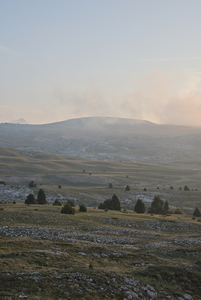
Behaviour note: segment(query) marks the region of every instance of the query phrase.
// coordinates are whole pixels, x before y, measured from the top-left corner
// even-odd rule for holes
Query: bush
[[[117,196],[114,194],[112,198],[113,199],[108,199],[106,200],[98,206],[99,209],[103,209],[107,208],[109,210],[115,210],[120,211],[121,209],[120,202]]]
[[[36,187],[37,186],[32,179],[31,182],[27,185],[31,188]]]
[[[79,207],[79,211],[82,212],[87,212],[87,207],[83,204],[82,203]]]
[[[6,185],[6,182],[4,181],[0,181],[0,184]]]
[[[190,191],[190,188],[188,186],[184,186],[184,190],[186,191]]]
[[[37,202],[34,195],[30,193],[27,197],[26,201],[25,199],[25,204],[37,204]]]
[[[145,206],[144,202],[140,199],[138,199],[136,204],[134,208],[134,211],[138,213],[144,213],[145,211]]]
[[[182,187],[179,187],[179,190],[182,190]]]
[[[58,189],[61,189],[62,188],[61,185],[58,185]]]
[[[93,269],[94,268],[92,263],[89,264],[89,269]]]
[[[169,189],[174,190],[174,187],[172,186],[169,187],[171,188]]]
[[[109,188],[113,188],[113,187],[112,183],[109,183]]]
[[[75,214],[75,210],[74,207],[73,207],[68,203],[67,203],[62,207],[61,212],[61,213],[68,214],[73,214],[74,215]]]
[[[147,191],[146,187],[145,189],[144,187],[143,191]]]
[[[38,192],[37,200],[38,204],[45,205],[43,204],[47,204],[46,196],[44,190],[42,189],[41,188]]]
[[[198,207],[196,207],[193,214],[194,217],[201,217],[201,213]]]
[[[16,201],[15,200],[11,203],[16,204]]]
[[[130,191],[130,186],[128,184],[125,189],[126,191]]]
[[[62,204],[57,198],[53,203],[52,205],[55,206],[62,206]]]
[[[178,207],[175,211],[175,214],[182,214],[182,213]]]

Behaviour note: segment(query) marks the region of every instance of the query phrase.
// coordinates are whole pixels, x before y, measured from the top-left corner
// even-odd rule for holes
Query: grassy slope
[[[153,165],[149,164],[121,162],[112,162],[84,159],[72,157],[65,157],[47,154],[23,151],[2,147],[0,147],[0,176],[5,178],[7,176],[17,176],[26,177],[35,176],[42,179],[46,184],[59,183],[60,179],[57,178],[58,174],[63,176],[63,184],[68,184],[68,180],[65,176],[80,176],[84,179],[86,186],[90,185],[90,181],[94,185],[106,185],[105,181],[101,182],[101,178],[111,180],[113,180],[120,185],[131,184],[129,185],[164,186],[174,185],[178,187],[186,184],[193,188],[201,189],[201,172],[198,170],[191,170],[183,168]],[[100,181],[96,180],[87,180],[90,172],[94,178],[100,177]],[[77,180],[77,185],[79,185],[79,180]],[[82,173],[84,169],[86,173]]]

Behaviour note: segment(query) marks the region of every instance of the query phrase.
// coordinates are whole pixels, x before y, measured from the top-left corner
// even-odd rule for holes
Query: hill
[[[1,135],[0,142],[0,146],[45,153],[86,158],[99,160],[112,161],[118,161],[146,163],[165,165],[176,165],[179,167],[185,167],[200,169],[201,167],[200,149],[201,145],[201,127],[193,127],[170,125],[160,125],[146,121],[129,119],[116,118],[92,117],[90,118],[81,118],[48,124],[40,125],[16,124],[0,124],[0,129]]]

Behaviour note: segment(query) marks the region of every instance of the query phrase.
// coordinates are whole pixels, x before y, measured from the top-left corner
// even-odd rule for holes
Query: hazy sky
[[[159,123],[165,123],[191,125],[201,125],[201,0],[53,0],[0,0],[0,122],[4,122],[23,118],[29,123],[47,123],[85,116],[110,116],[143,119]]]

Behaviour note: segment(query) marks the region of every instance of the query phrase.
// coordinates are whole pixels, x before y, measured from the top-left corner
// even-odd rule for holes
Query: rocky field
[[[201,222],[189,215],[172,215],[168,216],[144,214],[140,215],[128,209],[120,212],[99,210],[95,207],[89,207],[86,213],[79,212],[77,206],[75,215],[65,215],[60,213],[60,207],[50,205],[26,205],[18,200],[16,204],[1,202],[0,211],[0,299],[120,299],[178,299],[182,300],[201,299]]]

